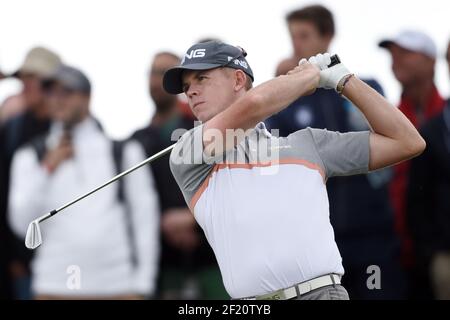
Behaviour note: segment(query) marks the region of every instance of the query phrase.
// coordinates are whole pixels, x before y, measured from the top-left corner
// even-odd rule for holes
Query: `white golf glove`
[[[318,54],[309,58],[308,61],[312,64],[316,66],[320,69],[320,75],[319,88],[332,89],[336,90],[339,83],[344,77],[352,73],[341,63],[328,68],[328,66],[331,62],[331,56],[328,52],[323,54]],[[299,65],[306,62],[306,59],[300,59]]]

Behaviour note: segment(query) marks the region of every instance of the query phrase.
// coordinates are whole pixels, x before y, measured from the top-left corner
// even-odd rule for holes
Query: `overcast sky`
[[[436,71],[436,82],[442,94],[448,97],[450,89],[449,73],[442,57],[450,36],[448,17],[450,2],[441,0],[411,1],[376,0],[303,1],[281,0],[266,1],[166,0],[105,0],[0,0],[2,15],[0,19],[0,68],[8,73],[19,67],[26,53],[32,46],[43,45],[59,53],[65,62],[83,69],[93,82],[93,93],[92,108],[94,115],[102,121],[108,133],[115,137],[125,137],[138,128],[147,124],[154,108],[147,91],[147,72],[152,55],[160,50],[169,50],[181,54],[192,44],[202,37],[216,37],[232,44],[242,46],[248,53],[247,58],[255,74],[255,84],[271,79],[278,60],[290,55],[291,47],[284,19],[285,14],[291,10],[311,3],[322,3],[333,11],[337,27],[337,34],[330,51],[338,54],[349,69],[361,76],[375,77],[383,86],[389,100],[396,104],[401,90],[390,72],[390,58],[387,52],[377,47],[377,42],[382,38],[392,36],[406,28],[413,28],[427,32],[436,42],[440,56]],[[0,81],[0,102],[9,94],[21,90],[17,81]]]

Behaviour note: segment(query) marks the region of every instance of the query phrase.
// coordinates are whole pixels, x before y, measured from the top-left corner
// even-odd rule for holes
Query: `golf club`
[[[29,249],[35,249],[42,244],[42,236],[39,223],[40,223],[50,218],[65,209],[114,182],[123,177],[143,166],[161,157],[171,151],[175,145],[174,144],[146,159],[140,163],[121,173],[115,176],[108,181],[85,194],[68,203],[57,209],[55,209],[44,215],[34,220],[29,224],[26,235],[25,240],[25,246]]]

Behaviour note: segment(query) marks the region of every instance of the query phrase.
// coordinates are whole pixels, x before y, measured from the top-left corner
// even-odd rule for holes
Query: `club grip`
[[[341,62],[339,56],[336,54],[335,54],[330,57],[331,61],[331,63],[327,66],[330,67],[331,67],[340,63]]]

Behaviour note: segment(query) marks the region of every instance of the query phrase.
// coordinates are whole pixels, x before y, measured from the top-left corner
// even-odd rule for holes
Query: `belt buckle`
[[[257,296],[254,298],[257,300],[286,300],[286,296],[283,288],[282,290],[275,291],[271,293],[263,295]]]

